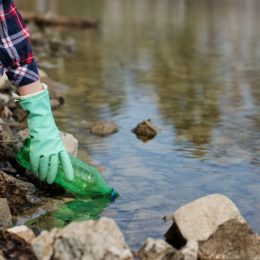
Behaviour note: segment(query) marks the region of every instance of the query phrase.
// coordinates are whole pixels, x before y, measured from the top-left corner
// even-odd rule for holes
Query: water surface
[[[205,1],[120,0],[79,0],[75,1],[63,0],[36,1],[24,0],[16,0],[18,6],[40,12],[49,10],[65,16],[80,16],[100,21],[100,29],[87,31],[72,29],[61,30],[52,28],[58,36],[76,38],[77,50],[74,57],[41,58],[59,65],[58,69],[48,71],[53,78],[70,86],[65,94],[66,104],[55,115],[59,126],[62,130],[73,133],[80,141],[80,158],[86,161],[91,157],[93,162],[104,167],[104,178],[121,193],[121,197],[103,211],[102,215],[114,218],[122,230],[130,246],[136,248],[149,236],[160,239],[171,224],[162,222],[162,216],[171,213],[180,206],[199,197],[214,193],[223,193],[234,201],[243,215],[256,231],[260,232],[260,167],[260,119],[259,115],[260,91],[260,16],[260,2],[256,0]],[[121,126],[120,132],[107,138],[101,138],[90,135],[87,131],[88,124],[101,119],[112,120]],[[150,117],[162,131],[155,139],[144,143],[135,137],[131,130],[137,123]]]

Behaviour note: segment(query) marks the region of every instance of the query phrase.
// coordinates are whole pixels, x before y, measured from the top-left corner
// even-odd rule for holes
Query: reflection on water
[[[33,219],[26,222],[26,225],[32,228],[39,228],[43,230],[51,230],[54,226],[60,228],[61,228],[73,221],[78,221],[94,219],[98,219],[103,211],[108,205],[111,201],[105,198],[98,198],[94,200],[81,200],[77,199],[64,203],[59,209],[54,211],[48,212],[38,217]]]
[[[75,134],[80,141],[81,158],[86,160],[88,154],[106,168],[104,175],[107,181],[119,191],[122,197],[104,211],[103,215],[113,217],[122,229],[129,244],[134,247],[138,246],[147,236],[160,237],[169,226],[161,221],[162,215],[172,213],[177,207],[200,196],[217,192],[225,194],[235,201],[242,213],[253,227],[260,232],[260,192],[259,171],[260,125],[259,114],[260,92],[260,42],[259,19],[260,2],[256,0],[207,1],[177,0],[168,1],[156,0],[97,0],[77,0],[77,5],[67,0],[52,0],[44,1],[16,0],[19,6],[42,12],[49,10],[65,15],[78,15],[101,21],[101,28],[97,31],[63,30],[51,28],[58,35],[73,37],[77,40],[78,50],[75,58],[58,58],[48,57],[48,60],[58,64],[60,68],[49,72],[52,77],[71,86],[66,94],[66,105],[56,115],[59,125],[62,129]],[[86,130],[91,122],[100,119],[113,120],[123,127],[118,134],[106,138],[91,137]],[[159,136],[147,143],[140,142],[130,131],[137,123],[150,117],[162,130]]]

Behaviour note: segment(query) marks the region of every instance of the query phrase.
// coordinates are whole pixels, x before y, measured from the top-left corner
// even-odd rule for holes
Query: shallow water
[[[260,2],[256,0],[209,1],[205,0],[194,1],[130,0],[79,0],[72,2],[68,0],[54,0],[44,1],[16,0],[18,6],[39,11],[51,10],[64,15],[73,16],[77,15],[93,19],[98,19],[101,23],[99,30],[60,30],[52,28],[59,35],[76,38],[77,50],[75,57],[44,58],[59,65],[58,69],[48,71],[53,78],[70,86],[64,95],[67,103],[55,115],[61,129],[74,134],[80,141],[80,158],[87,161],[90,155],[94,163],[104,166],[104,178],[122,194],[119,199],[103,211],[102,215],[114,218],[122,229],[129,245],[136,249],[148,236],[161,238],[171,223],[163,223],[162,217],[173,212],[176,208],[201,196],[213,193],[221,193],[227,195],[236,203],[242,214],[256,231],[260,232],[260,183],[259,179],[260,149],[260,38],[259,23]],[[88,134],[87,128],[91,122],[101,119],[112,120],[121,126],[121,131],[111,137],[101,138]],[[135,137],[131,130],[137,123],[150,117],[162,131],[155,139],[144,143]]]

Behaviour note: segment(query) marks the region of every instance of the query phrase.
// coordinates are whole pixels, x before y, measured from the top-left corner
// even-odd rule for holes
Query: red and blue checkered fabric
[[[31,46],[29,42],[29,34],[28,30],[23,21],[12,0],[0,0],[0,77],[6,69],[6,73],[11,83],[16,86],[24,86],[31,83],[36,82],[39,78],[38,69],[33,56]]]

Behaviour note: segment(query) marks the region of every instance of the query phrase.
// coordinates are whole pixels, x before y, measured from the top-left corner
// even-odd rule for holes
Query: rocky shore
[[[260,236],[253,232],[232,201],[220,194],[213,194],[196,200],[177,209],[172,216],[164,216],[165,220],[170,222],[169,229],[165,235],[165,240],[153,238],[147,238],[140,249],[134,252],[126,243],[122,232],[113,219],[103,217],[96,221],[92,220],[71,223],[63,228],[53,228],[49,231],[45,230],[33,230],[25,226],[13,226],[15,219],[21,212],[8,207],[17,203],[11,200],[17,193],[11,193],[5,198],[0,198],[0,259],[96,259],[114,259],[171,260],[220,259],[260,259]],[[20,209],[30,206],[40,205],[47,199],[38,194],[36,188],[31,184],[9,176],[1,171],[0,176],[6,179],[7,183],[1,185],[4,189],[10,182],[15,189],[22,189],[24,197],[21,196],[18,205]],[[32,198],[39,196],[37,201],[26,200],[28,196]]]

